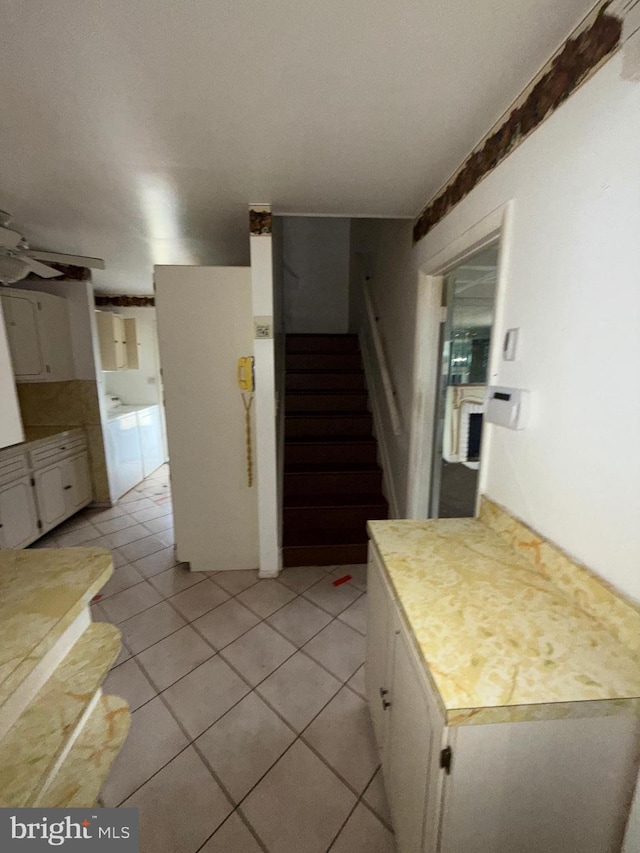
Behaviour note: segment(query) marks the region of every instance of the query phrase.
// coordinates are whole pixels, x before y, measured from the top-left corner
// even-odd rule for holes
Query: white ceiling
[[[34,247],[104,257],[108,268],[93,275],[98,291],[150,293],[153,263],[248,264],[247,202],[271,202],[278,213],[414,217],[593,4],[592,0],[323,0],[9,0],[0,0],[0,203]]]

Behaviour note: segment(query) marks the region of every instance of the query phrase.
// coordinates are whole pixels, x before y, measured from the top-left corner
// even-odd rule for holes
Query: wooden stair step
[[[320,529],[331,527],[338,529],[353,528],[360,526],[364,529],[368,520],[388,518],[388,506],[385,500],[377,503],[335,506],[327,506],[323,505],[285,506],[283,510],[283,527],[286,540],[288,531],[296,529]]]
[[[346,493],[341,491],[336,493],[323,493],[311,492],[287,495],[284,499],[284,508],[309,508],[342,509],[356,507],[387,507],[387,502],[380,491],[373,493]]]
[[[363,369],[328,372],[324,371],[302,370],[288,370],[285,376],[285,387],[287,391],[310,390],[365,390],[365,378]]]
[[[310,414],[303,416],[285,416],[285,439],[303,437],[312,438],[331,437],[339,439],[349,436],[356,437],[367,437],[371,435],[372,427],[372,418],[370,413],[332,413]]]
[[[364,390],[357,392],[345,390],[337,391],[303,391],[294,393],[288,392],[285,398],[285,410],[287,414],[310,412],[331,411],[335,412],[344,411],[367,411],[368,394]]]
[[[74,743],[59,771],[51,783],[40,795],[34,806],[58,808],[91,807],[95,804],[111,767],[127,736],[130,726],[131,716],[127,702],[118,696],[101,695],[79,736]]]
[[[369,462],[355,463],[349,462],[337,463],[311,462],[289,463],[285,460],[284,469],[285,474],[302,474],[306,473],[311,474],[317,473],[328,474],[365,473],[379,472],[382,475],[382,471],[377,462]]]
[[[27,807],[33,805],[56,774],[100,696],[100,686],[121,649],[121,634],[116,627],[107,623],[91,623],[15,723],[0,742],[0,801],[4,807]]]
[[[351,544],[321,545],[295,545],[282,547],[282,562],[284,567],[342,565],[353,565],[367,563],[368,543]]]
[[[352,528],[338,528],[332,527],[318,528],[312,531],[304,529],[295,529],[285,530],[283,536],[283,546],[287,547],[315,545],[328,546],[336,546],[354,544],[368,544],[368,534],[365,525],[359,525]]]
[[[285,471],[283,481],[283,493],[286,506],[290,496],[297,495],[313,494],[319,496],[346,494],[380,494],[382,485],[382,471],[379,469],[355,471],[351,470],[340,472],[335,471],[295,472]]]
[[[311,352],[359,352],[359,342],[357,334],[339,334],[325,333],[323,334],[287,334],[285,340],[286,353]]]
[[[329,441],[316,438],[305,438],[301,437],[285,439],[284,454],[284,466],[309,463],[316,464],[354,464],[375,463],[377,459],[377,445],[374,439],[370,437],[343,437],[339,440]]]
[[[286,353],[285,358],[285,366],[287,370],[316,370],[328,372],[335,370],[345,370],[362,369],[361,356],[359,352],[300,352],[296,353]]]

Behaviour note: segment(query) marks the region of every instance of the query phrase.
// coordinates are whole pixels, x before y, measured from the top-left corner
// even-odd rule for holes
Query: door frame
[[[414,336],[414,360],[413,403],[410,428],[406,515],[407,519],[425,519],[429,517],[434,447],[433,427],[437,397],[437,380],[440,367],[440,331],[444,316],[441,308],[442,290],[445,274],[473,254],[497,240],[499,244],[494,323],[489,358],[489,384],[496,380],[502,349],[498,346],[503,326],[504,303],[513,218],[513,200],[508,200],[426,260],[418,269],[416,316]],[[483,433],[479,467],[477,511],[480,494],[484,491],[490,446],[490,430],[484,429]]]

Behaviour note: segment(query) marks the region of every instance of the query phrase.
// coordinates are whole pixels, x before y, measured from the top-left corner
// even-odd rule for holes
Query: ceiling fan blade
[[[0,248],[13,249],[19,244],[22,239],[22,235],[15,231],[0,226]]]
[[[32,272],[43,278],[51,278],[63,275],[62,272],[39,262],[26,255],[22,255],[20,259],[29,269]]]
[[[38,260],[70,265],[105,270],[105,263],[103,259],[72,255],[68,254],[34,250],[29,250],[26,254],[30,257]]]

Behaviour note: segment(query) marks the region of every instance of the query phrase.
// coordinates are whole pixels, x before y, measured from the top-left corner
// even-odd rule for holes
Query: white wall
[[[620,56],[609,62],[412,250],[409,227],[400,222],[365,224],[376,256],[373,285],[405,425],[414,399],[408,380],[413,370],[413,320],[418,270],[468,229],[509,199],[515,200],[502,327],[495,330],[498,341],[506,327],[522,328],[521,356],[516,363],[501,363],[493,382],[531,389],[536,399],[531,428],[519,433],[493,428],[486,479],[486,493],[632,597],[640,601],[640,539],[635,531],[640,513],[640,445],[637,439],[640,422],[640,399],[635,386],[640,363],[640,240],[640,156],[640,86],[620,80]],[[394,450],[400,480],[407,465],[406,435],[397,438]]]
[[[345,333],[348,329],[349,299],[349,220],[318,217],[284,217],[281,221],[284,289],[285,328],[287,333]]]
[[[354,228],[364,229],[374,258],[374,290],[406,428],[416,400],[405,379],[413,374],[414,311],[419,269],[428,268],[430,260],[494,210],[513,198],[512,232],[507,249],[506,289],[495,339],[500,340],[505,328],[521,328],[521,355],[516,363],[500,362],[493,383],[530,389],[535,396],[531,427],[519,433],[491,427],[485,493],[634,599],[640,601],[640,441],[640,397],[637,378],[640,366],[640,84],[620,79],[622,57],[618,53],[515,151],[414,248],[410,248],[410,229],[401,223],[353,223]],[[386,441],[392,446],[396,480],[406,482],[408,447],[406,432],[396,438],[389,430]],[[625,842],[625,853],[640,850],[640,784]]]

